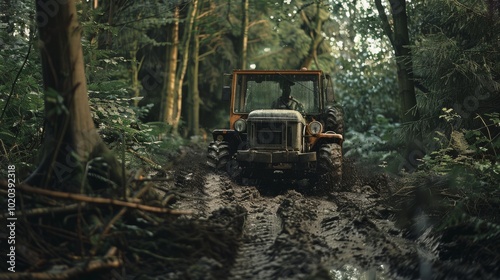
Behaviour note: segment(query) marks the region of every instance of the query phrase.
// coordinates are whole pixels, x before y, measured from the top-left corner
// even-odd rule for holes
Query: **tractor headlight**
[[[239,132],[243,132],[246,131],[246,121],[243,119],[238,119],[234,124],[234,126],[235,130]]]
[[[317,121],[313,121],[308,125],[309,129],[309,132],[313,135],[320,133],[321,133],[323,128],[321,123]]]

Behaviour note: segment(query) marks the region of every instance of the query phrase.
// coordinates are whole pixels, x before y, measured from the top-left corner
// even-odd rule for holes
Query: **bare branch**
[[[394,39],[394,35],[387,16],[385,12],[384,8],[381,2],[381,0],[375,0],[375,5],[379,14],[379,18],[381,19],[382,27],[383,30],[387,37],[388,37],[393,48],[395,50],[397,49],[395,45]]]
[[[137,203],[129,202],[108,198],[96,197],[90,197],[85,195],[73,193],[69,193],[56,191],[52,191],[44,189],[32,187],[26,184],[22,183],[16,186],[17,190],[48,196],[86,202],[100,204],[108,204],[125,207],[131,208],[158,213],[164,213],[180,215],[188,215],[193,213],[190,211],[176,210],[164,208],[155,207],[141,204]],[[0,183],[0,187],[7,189],[8,183],[3,179]]]

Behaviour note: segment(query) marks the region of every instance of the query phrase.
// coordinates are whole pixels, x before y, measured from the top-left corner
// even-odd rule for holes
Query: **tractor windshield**
[[[320,108],[320,91],[319,76],[310,74],[282,74],[278,73],[274,74],[253,74],[241,73],[236,75],[236,89],[234,102],[234,113],[248,113],[254,110],[261,109],[277,109],[276,105],[283,105],[281,108],[291,109],[300,111],[305,114],[314,114],[319,112]],[[294,104],[293,108],[286,104]]]

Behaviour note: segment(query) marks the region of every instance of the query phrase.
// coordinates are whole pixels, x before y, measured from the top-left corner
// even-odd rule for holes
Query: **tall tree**
[[[162,99],[162,107],[160,115],[160,120],[171,125],[173,133],[177,133],[182,111],[182,96],[183,84],[188,65],[188,59],[190,54],[189,49],[191,43],[192,31],[195,23],[198,7],[198,0],[194,0],[187,4],[189,8],[185,16],[182,35],[180,37],[180,5],[175,5],[174,20],[169,29],[169,38],[167,50],[167,70],[165,74],[164,89]]]
[[[242,4],[241,8],[242,12],[241,29],[241,41],[239,57],[239,69],[246,69],[247,67],[247,54],[248,42],[249,20],[249,0],[242,0]]]
[[[188,135],[190,136],[199,135],[200,128],[199,125],[199,115],[200,103],[198,73],[199,75],[199,57],[200,41],[198,33],[199,28],[196,27],[193,36],[193,43],[191,44],[190,51],[188,71],[188,82],[187,111],[187,119]]]
[[[406,0],[390,0],[391,7],[392,21],[389,21],[384,8],[380,0],[375,0],[375,4],[379,14],[384,32],[388,38],[394,50],[396,61],[400,103],[401,103],[401,121],[408,122],[417,120],[419,116],[416,106],[417,105],[415,87],[413,76],[413,64],[411,51],[409,47],[410,43],[408,24],[408,18],[406,10]]]
[[[167,25],[167,41],[166,56],[167,60],[164,77],[164,84],[162,92],[162,96],[160,114],[160,120],[166,123],[173,124],[174,120],[174,111],[176,78],[179,41],[179,8],[176,4],[174,8],[173,22]]]
[[[43,146],[43,156],[38,168],[27,180],[28,183],[45,186],[58,186],[78,190],[85,179],[83,166],[93,158],[105,154],[111,166],[116,166],[114,159],[107,154],[107,149],[96,130],[91,116],[87,92],[87,87],[81,42],[81,28],[78,21],[75,1],[66,1],[62,4],[58,2],[36,0],[36,8],[41,50],[43,81],[45,93],[45,134]],[[119,170],[113,170],[114,174],[118,174]],[[119,180],[119,174],[114,179]]]
[[[324,0],[305,1],[300,0],[294,0],[290,1],[281,1],[280,5],[281,9],[274,9],[277,5],[275,1],[267,1],[266,13],[270,14],[269,18],[273,24],[269,26],[267,32],[277,34],[279,39],[279,49],[273,48],[273,52],[268,52],[274,57],[273,60],[279,58],[280,67],[287,69],[313,68],[313,62],[316,69],[322,68],[324,70],[324,65],[317,65],[319,56],[331,54],[331,47],[327,40],[332,32],[331,19],[332,15],[330,12],[332,2]],[[261,64],[268,64],[269,58],[266,58],[267,61]]]
[[[181,115],[182,101],[182,97],[183,83],[186,72],[188,65],[188,58],[190,54],[190,47],[193,35],[193,29],[197,17],[198,7],[198,0],[193,0],[189,5],[189,9],[186,18],[180,51],[181,55],[180,65],[176,74],[175,94],[176,102],[174,110],[175,113],[172,125],[174,132],[177,132],[180,120]]]

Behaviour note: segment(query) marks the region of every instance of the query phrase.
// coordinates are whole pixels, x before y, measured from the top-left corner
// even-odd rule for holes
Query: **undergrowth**
[[[398,217],[399,225],[405,228],[410,234],[417,237],[431,226],[436,236],[440,236],[441,244],[441,252],[443,259],[450,258],[460,258],[464,261],[479,260],[486,265],[493,264],[500,259],[500,246],[497,241],[500,236],[500,221],[496,212],[500,203],[500,187],[498,183],[500,179],[500,119],[498,113],[487,114],[483,116],[477,115],[483,126],[477,129],[463,129],[456,126],[457,120],[460,116],[451,109],[444,108],[441,118],[449,125],[449,130],[445,132],[435,132],[434,142],[436,149],[424,156],[417,171],[406,175],[405,190],[395,195],[400,212]],[[426,224],[421,224],[422,216],[425,216]]]

